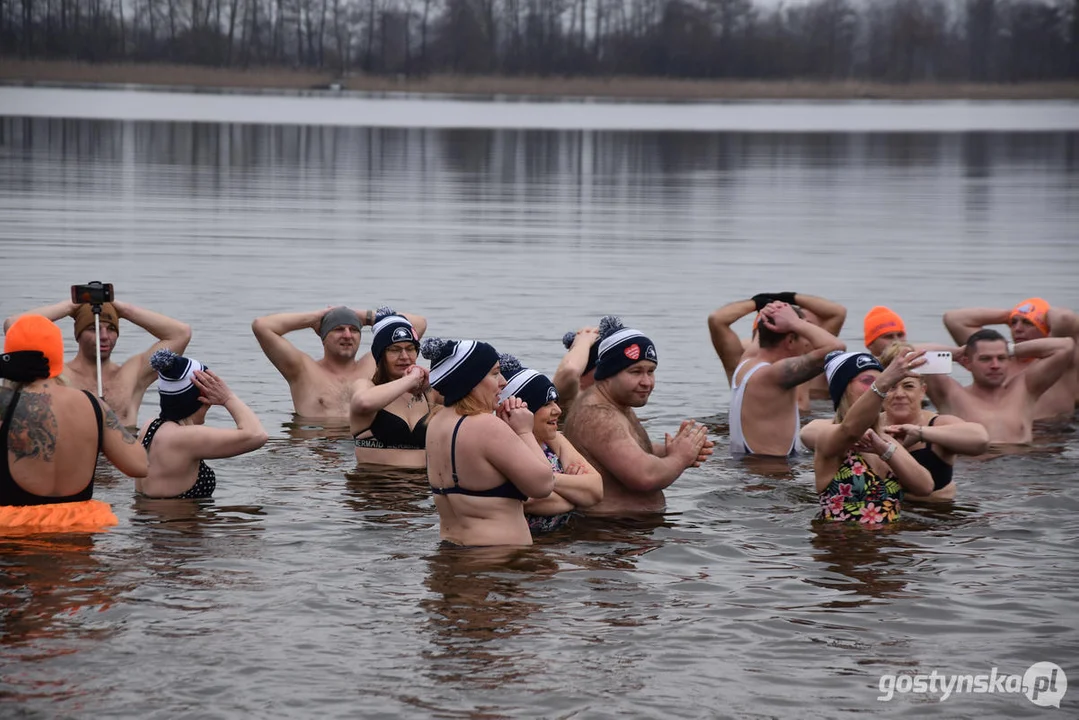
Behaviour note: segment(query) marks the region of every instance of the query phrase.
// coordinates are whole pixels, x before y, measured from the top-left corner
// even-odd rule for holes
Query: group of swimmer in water
[[[634,410],[646,405],[654,388],[659,350],[646,335],[611,316],[562,338],[567,351],[550,377],[481,341],[426,338],[426,318],[390,309],[354,310],[344,307],[258,317],[251,326],[261,348],[289,385],[297,416],[349,421],[359,464],[426,469],[443,540],[461,546],[529,545],[533,535],[562,527],[574,513],[616,515],[663,511],[664,489],[715,452],[705,426],[689,418],[660,440],[651,440]],[[873,307],[864,319],[864,351],[851,351],[838,339],[847,311],[829,299],[784,291],[731,302],[708,315],[710,337],[731,384],[730,454],[783,457],[811,449],[821,518],[877,526],[898,519],[903,495],[930,502],[955,498],[952,470],[956,455],[983,455],[992,444],[1029,444],[1035,419],[1072,416],[1079,401],[1079,316],[1034,297],[1008,309],[971,308],[946,312],[943,321],[957,346],[909,343],[902,318],[886,307]],[[192,335],[186,324],[120,300],[91,307],[64,301],[6,319],[4,353],[0,360],[0,443],[6,456],[0,470],[0,528],[95,527],[117,523],[107,504],[91,499],[98,452],[135,481],[136,492],[154,498],[203,498],[212,495],[217,481],[205,460],[239,455],[262,447],[268,436],[258,418],[211,368],[183,355]],[[154,346],[120,364],[112,358],[123,319],[157,337]],[[973,382],[965,387],[947,374],[920,374],[927,353],[944,350],[970,372]],[[142,396],[156,379],[161,413],[133,433]],[[316,360],[285,337],[307,328],[322,339],[323,356]],[[815,398],[831,399],[836,416],[801,424],[801,415]],[[59,319],[73,317],[78,354],[65,364]],[[212,405],[222,405],[235,421],[235,428],[205,427],[205,416]],[[732,330],[735,321],[754,314],[752,337],[743,339]],[[362,329],[372,333],[370,352],[359,354]],[[97,397],[96,353],[100,352],[102,397]],[[985,327],[1007,323],[1012,339]]]

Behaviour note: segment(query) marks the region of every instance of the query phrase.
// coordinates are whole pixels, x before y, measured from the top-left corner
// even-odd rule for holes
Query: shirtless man
[[[95,337],[93,313],[90,305],[65,301],[34,309],[27,313],[42,315],[53,321],[69,316],[74,318],[74,331],[78,347],[76,357],[66,364],[60,380],[72,387],[97,394],[96,346],[100,345],[103,398],[125,427],[138,427],[138,411],[146,391],[157,378],[157,372],[150,366],[149,357],[164,347],[182,355],[191,338],[191,328],[186,324],[127,302],[117,301],[103,304],[99,320],[100,337]],[[159,340],[146,350],[117,365],[111,357],[118,339],[121,318],[142,328]],[[14,315],[4,320],[5,333],[20,315]]]
[[[905,324],[900,316],[889,308],[884,306],[874,306],[866,315],[863,322],[864,342],[866,349],[879,360],[890,346],[896,342],[907,343]]]
[[[784,302],[771,302],[761,311],[758,325],[757,346],[747,350],[731,379],[732,392],[729,418],[731,456],[750,455],[787,456],[797,452],[800,420],[797,398],[797,388],[823,372],[826,355],[835,350],[845,350],[846,346],[832,334],[801,317],[795,308]]]
[[[372,379],[377,365],[371,353],[367,352],[357,361],[361,326],[373,325],[376,312],[369,309],[358,313],[343,306],[308,312],[274,314],[255,319],[252,324],[254,334],[267,357],[288,382],[296,414],[302,417],[348,421],[353,384],[357,379]],[[284,338],[287,333],[305,328],[313,329],[321,338],[324,350],[323,357],[317,361]],[[426,321],[423,317],[400,313],[411,322],[420,338],[426,330]]]
[[[777,301],[800,307],[806,320],[836,336],[840,333],[846,318],[846,310],[843,306],[823,298],[801,293],[782,292],[778,293],[760,293],[751,299],[735,301],[712,312],[708,318],[709,331],[714,348],[724,367],[729,384],[737,368],[747,352],[758,348],[755,322],[753,338],[742,340],[730,327],[737,321],[754,312],[758,313],[770,302]],[[827,384],[821,375],[799,390],[798,399],[800,411],[808,411],[810,399],[825,399],[829,397]]]
[[[960,363],[971,372],[973,383],[965,387],[947,375],[925,375],[930,398],[941,413],[955,415],[967,421],[980,423],[985,427],[993,444],[1023,444],[1031,442],[1038,400],[1057,383],[1064,373],[1071,372],[1076,342],[1071,338],[1040,338],[1012,344],[995,330],[982,329],[969,336],[965,346],[954,351]],[[1016,360],[1028,363],[1020,373],[1008,373],[1009,363]]]
[[[944,323],[957,344],[964,345],[972,334],[987,325],[1006,324],[1010,327],[1012,338],[1017,347],[1027,342],[1048,337],[1072,338],[1079,342],[1079,317],[1071,310],[1051,306],[1041,298],[1028,298],[1011,310],[982,308],[953,309],[944,314]],[[1072,415],[1079,402],[1079,350],[1077,348],[1072,370],[1066,373],[1038,399],[1034,413],[1034,420]],[[1027,369],[1031,360],[1021,360],[1023,355],[1017,353],[1017,357],[1009,359],[1007,366],[1007,376],[1009,380]]]
[[[600,473],[603,479],[603,501],[587,510],[591,514],[659,512],[665,508],[664,489],[673,483],[687,468],[699,466],[712,452],[713,443],[707,439],[706,428],[690,420],[683,421],[675,436],[666,435],[663,442],[652,443],[633,409],[645,406],[655,385],[654,375],[658,360],[654,343],[637,330],[622,328],[608,335],[600,341],[594,384],[582,393],[572,408],[565,429],[565,436]]]

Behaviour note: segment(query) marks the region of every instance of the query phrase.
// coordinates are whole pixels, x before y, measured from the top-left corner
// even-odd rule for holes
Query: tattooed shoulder
[[[50,395],[41,393],[23,393],[8,431],[8,447],[16,462],[23,458],[40,459],[50,463],[55,456],[57,432],[57,420],[52,408],[52,399]]]

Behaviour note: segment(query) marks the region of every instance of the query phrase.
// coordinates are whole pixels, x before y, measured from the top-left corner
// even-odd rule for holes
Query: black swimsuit
[[[910,453],[917,462],[929,471],[934,481],[934,491],[947,487],[952,482],[954,467],[942,459],[932,450],[931,443],[926,442],[923,447]],[[927,425],[932,426],[939,416],[933,416]]]
[[[496,487],[485,490],[471,490],[460,487],[456,466],[455,456],[457,433],[466,416],[462,416],[457,422],[454,428],[451,441],[451,466],[453,483],[453,487],[438,488],[431,486],[432,493],[439,495],[459,494],[476,497],[498,497],[524,501],[529,497],[524,494],[509,480]]]
[[[3,421],[3,427],[0,433],[0,453],[3,458],[3,464],[0,473],[0,506],[28,506],[85,501],[92,499],[94,484],[93,476],[96,471],[97,455],[95,455],[95,463],[88,485],[80,492],[72,495],[52,497],[35,495],[22,488],[13,478],[8,461],[8,438],[16,406],[21,392],[15,390]],[[98,453],[102,451],[103,439],[103,415],[100,407],[90,392],[83,390],[82,392],[90,399],[95,415],[98,433]]]
[[[419,421],[414,428],[410,428],[405,420],[399,416],[384,409],[379,408],[370,427],[354,434],[355,446],[376,449],[425,449],[427,428],[426,417]],[[369,437],[360,439],[356,436],[368,431],[373,434]]]
[[[196,482],[192,487],[183,493],[166,499],[198,499],[211,497],[216,487],[216,479],[214,471],[202,460],[200,460]],[[142,446],[149,452],[150,445],[157,431],[165,421],[159,417],[151,422],[142,441]]]

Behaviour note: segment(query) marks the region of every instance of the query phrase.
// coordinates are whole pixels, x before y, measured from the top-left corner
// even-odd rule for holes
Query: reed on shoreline
[[[385,76],[356,74],[340,77],[328,72],[316,72],[267,67],[243,69],[160,64],[95,64],[67,61],[32,61],[6,60],[0,64],[0,82],[34,84],[135,84],[153,86],[266,90],[328,89],[332,86],[351,91],[488,96],[591,97],[597,98],[684,101],[728,100],[852,100],[861,99],[910,100],[1079,100],[1079,82],[996,84],[940,83],[895,84],[858,82],[696,80],[650,77],[534,77],[431,75],[425,77]]]

